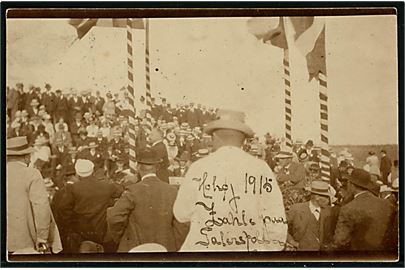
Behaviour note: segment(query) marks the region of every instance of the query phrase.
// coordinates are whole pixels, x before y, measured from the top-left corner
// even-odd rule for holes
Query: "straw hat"
[[[197,157],[200,158],[202,158],[209,155],[209,150],[204,148],[205,149],[199,149],[197,153]]]
[[[274,157],[277,159],[284,159],[293,158],[293,154],[291,152],[287,151],[281,151]]]
[[[254,133],[250,127],[245,124],[245,114],[242,112],[233,111],[229,110],[218,110],[217,115],[218,119],[211,122],[206,125],[204,132],[210,135],[217,129],[230,129],[239,131],[243,133],[248,137],[253,137]]]
[[[310,189],[310,191],[313,195],[314,194],[331,197],[333,195],[330,191],[329,184],[323,181],[312,181]]]
[[[6,142],[6,148],[7,152],[6,155],[25,155],[30,154],[35,151],[33,147],[29,147],[26,136],[22,136],[20,137],[16,137],[7,139]]]
[[[32,98],[30,105],[33,106],[38,106],[40,104],[36,98],[34,98],[33,100]]]

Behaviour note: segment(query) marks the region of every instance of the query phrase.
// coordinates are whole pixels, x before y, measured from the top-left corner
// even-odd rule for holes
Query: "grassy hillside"
[[[399,159],[399,150],[398,145],[395,145],[392,144],[388,145],[337,145],[331,146],[332,150],[336,153],[338,154],[339,152],[345,148],[348,148],[349,152],[353,155],[356,168],[357,167],[361,167],[366,164],[365,163],[369,151],[374,151],[380,158],[380,152],[383,148],[387,153],[387,154],[391,159],[392,160]]]

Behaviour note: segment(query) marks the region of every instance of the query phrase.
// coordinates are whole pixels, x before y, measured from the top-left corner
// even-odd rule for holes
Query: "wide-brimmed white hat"
[[[90,176],[93,172],[94,168],[94,163],[89,160],[82,159],[78,159],[76,162],[75,167],[76,174],[82,177],[86,177]]]
[[[245,123],[245,113],[241,112],[229,110],[219,110],[217,113],[217,120],[208,123],[204,130],[205,133],[211,135],[215,130],[222,129],[228,129],[240,131],[246,135],[246,137],[253,137],[254,133],[252,129]]]

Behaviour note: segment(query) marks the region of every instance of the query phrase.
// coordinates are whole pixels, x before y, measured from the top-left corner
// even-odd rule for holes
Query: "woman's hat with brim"
[[[242,112],[233,111],[229,110],[219,110],[217,113],[217,120],[208,123],[204,130],[205,134],[211,135],[215,130],[222,129],[229,129],[239,131],[243,133],[247,137],[253,137],[254,133],[252,129],[247,125],[245,123],[245,114]]]
[[[15,137],[7,139],[6,145],[7,151],[6,155],[25,155],[30,154],[35,151],[34,148],[33,148],[28,145],[27,139],[24,135],[19,137]]]
[[[157,153],[154,149],[150,148],[143,148],[145,149],[141,149],[137,155],[137,159],[136,161],[141,164],[146,164],[150,165],[157,164],[162,162],[162,159],[158,158]]]

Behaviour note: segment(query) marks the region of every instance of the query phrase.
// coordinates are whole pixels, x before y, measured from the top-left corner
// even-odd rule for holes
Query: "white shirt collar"
[[[367,192],[367,190],[363,190],[365,191],[362,191],[354,195],[354,198],[358,197],[358,196]]]
[[[153,143],[152,143],[151,147],[152,147],[159,143],[163,141],[164,140],[159,140],[157,141]]]
[[[309,201],[309,208],[312,214],[318,219],[319,219],[320,211],[321,213],[321,209],[318,205],[318,207],[314,205],[312,201]]]
[[[147,174],[143,176],[142,176],[141,180],[143,181],[145,178],[152,177],[156,177],[156,174],[154,173],[149,173]]]

